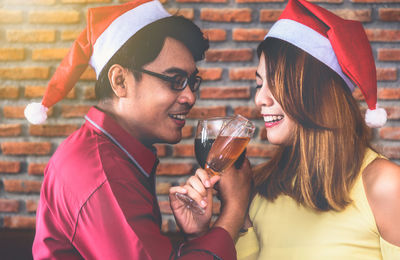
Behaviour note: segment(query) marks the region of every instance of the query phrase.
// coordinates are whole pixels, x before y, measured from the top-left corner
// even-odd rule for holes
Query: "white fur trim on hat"
[[[44,106],[40,103],[35,102],[27,105],[24,111],[24,114],[27,120],[32,124],[40,124],[44,122],[47,118],[47,114],[48,108]]]
[[[265,38],[270,37],[281,39],[294,45],[303,50],[323,63],[332,69],[344,80],[351,91],[354,91],[355,87],[351,81],[343,72],[339,64],[335,53],[329,39],[307,26],[294,20],[284,19],[280,19],[273,25],[265,37]]]
[[[153,22],[166,17],[171,16],[163,7],[159,1],[150,1],[134,8],[115,19],[98,38],[93,46],[93,53],[90,59],[89,63],[94,69],[98,78],[100,73],[103,68],[111,58],[128,39],[145,26]]]
[[[365,120],[368,126],[372,128],[377,128],[381,127],[386,123],[387,119],[387,114],[385,110],[385,109],[377,107],[376,105],[376,109],[373,110],[367,109],[365,117]]]

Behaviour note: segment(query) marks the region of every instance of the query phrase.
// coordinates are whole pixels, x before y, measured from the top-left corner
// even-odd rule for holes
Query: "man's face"
[[[171,89],[171,83],[150,75],[143,73],[140,81],[136,81],[133,75],[130,71],[125,81],[128,93],[126,98],[120,99],[119,104],[119,121],[125,129],[129,131],[133,136],[146,145],[151,145],[155,143],[176,143],[180,141],[182,136],[181,131],[185,124],[186,117],[196,100],[195,93],[192,92],[188,85],[184,90],[178,91]],[[163,47],[157,58],[152,62],[144,66],[143,69],[171,77],[176,75],[187,76],[195,74],[197,70],[195,62],[190,52],[184,44],[172,38],[167,38]]]

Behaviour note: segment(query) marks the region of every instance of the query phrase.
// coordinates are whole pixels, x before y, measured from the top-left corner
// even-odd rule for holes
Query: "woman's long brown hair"
[[[290,196],[304,206],[321,211],[335,210],[339,211],[344,209],[351,201],[350,192],[358,175],[366,149],[369,145],[370,131],[366,125],[360,111],[358,104],[343,80],[331,69],[304,51],[288,43],[277,39],[268,38],[258,46],[258,55],[265,55],[267,79],[270,90],[274,97],[288,116],[295,122],[295,128],[291,145],[281,146],[271,160],[263,167],[255,173],[255,182],[258,193],[270,200],[276,199],[279,195],[284,194]]]

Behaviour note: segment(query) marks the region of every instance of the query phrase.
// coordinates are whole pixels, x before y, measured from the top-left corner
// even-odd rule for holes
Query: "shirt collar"
[[[148,177],[155,173],[153,170],[157,161],[156,150],[153,146],[151,150],[145,146],[138,140],[131,135],[126,131],[109,115],[95,107],[91,107],[89,111],[85,117],[87,125],[99,133],[105,135],[124,152],[139,169],[144,175]]]

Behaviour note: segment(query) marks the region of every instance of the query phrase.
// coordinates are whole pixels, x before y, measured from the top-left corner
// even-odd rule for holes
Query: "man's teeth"
[[[171,115],[170,114],[171,118],[181,120],[185,120],[186,116],[187,115]]]
[[[279,116],[264,116],[264,121],[268,123],[270,123],[282,120],[283,118],[283,116],[281,115],[277,115]]]

